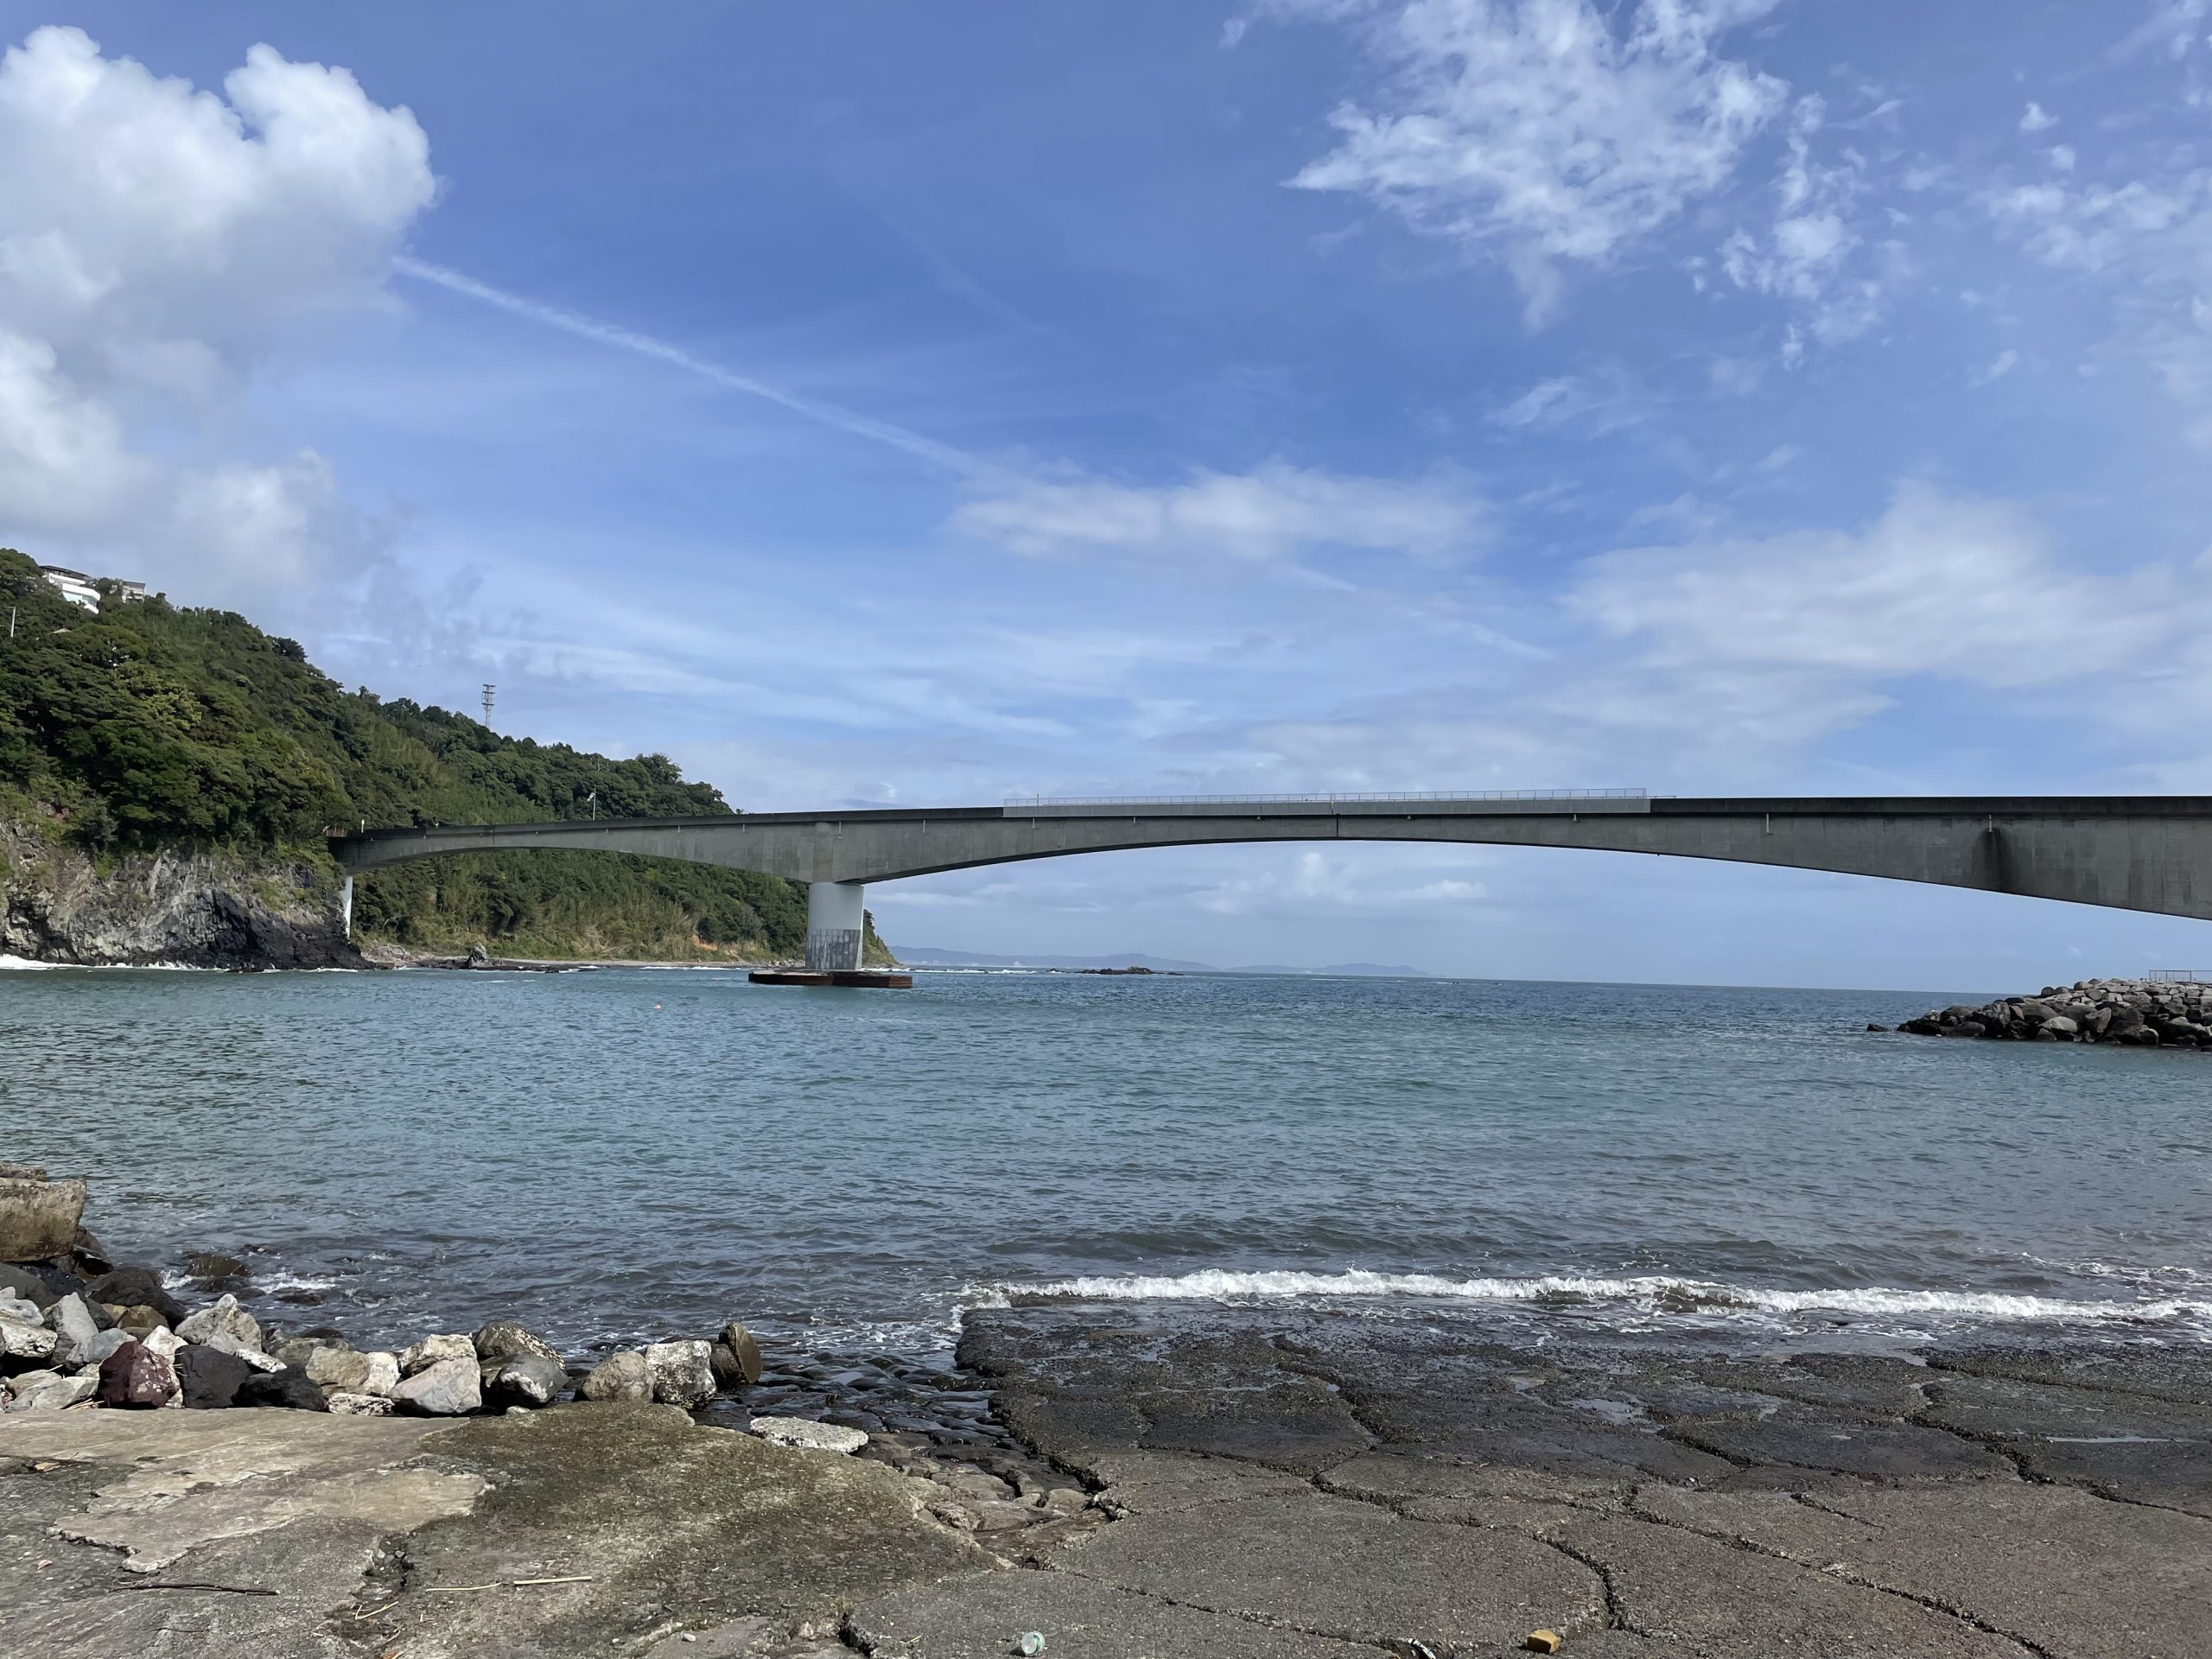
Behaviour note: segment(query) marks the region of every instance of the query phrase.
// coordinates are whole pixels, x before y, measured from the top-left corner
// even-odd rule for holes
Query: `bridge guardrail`
[[[1097,808],[1229,806],[1285,806],[1452,803],[1641,800],[1649,799],[1649,791],[1638,788],[1479,791],[1198,796],[1043,797],[1008,797],[1003,805],[1009,811],[1048,808]]]

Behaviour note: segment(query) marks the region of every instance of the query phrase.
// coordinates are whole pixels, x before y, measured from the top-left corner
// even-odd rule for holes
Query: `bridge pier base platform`
[[[749,982],[762,985],[865,988],[911,988],[912,974],[901,971],[857,969],[754,969],[748,974]]]

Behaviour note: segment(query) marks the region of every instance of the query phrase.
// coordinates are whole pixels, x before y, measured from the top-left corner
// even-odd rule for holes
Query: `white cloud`
[[[1536,383],[1494,411],[1489,418],[1492,425],[1510,430],[1549,431],[1573,425],[1596,436],[1643,423],[1655,413],[1656,399],[1623,369],[1610,367],[1586,373],[1554,377]]]
[[[2046,111],[2038,102],[2030,101],[2018,124],[2020,132],[2031,134],[2045,130],[2057,124],[2057,118]]]
[[[1308,470],[1274,461],[1246,474],[1198,472],[1183,484],[1138,486],[1087,475],[1024,480],[963,505],[954,517],[956,529],[1032,556],[1100,551],[1154,556],[1221,556],[1250,562],[1285,558],[1311,549],[1332,548],[1440,556],[1467,550],[1479,542],[1485,521],[1484,505],[1467,481],[1451,472],[1407,481]]]
[[[400,238],[435,193],[423,134],[410,112],[374,105],[345,70],[289,62],[267,46],[254,47],[217,96],[101,52],[80,30],[46,27],[0,63],[0,539],[94,552],[111,568],[219,591],[305,576],[321,558],[358,552],[327,465],[313,454],[192,470],[133,437],[139,422],[195,424],[302,321],[375,303]]]
[[[1777,0],[1649,0],[1614,13],[1581,0],[1271,0],[1262,12],[1353,21],[1392,75],[1381,108],[1347,104],[1332,115],[1338,145],[1295,175],[1300,188],[1358,194],[1395,210],[1418,230],[1449,238],[1512,270],[1535,325],[1557,311],[1561,264],[1602,265],[1727,182],[1751,139],[1783,108],[1783,83],[1719,52],[1728,30],[1770,10]]]
[[[1788,138],[1788,158],[1776,182],[1776,207],[1764,235],[1739,227],[1720,248],[1721,270],[1738,289],[1783,297],[1795,303],[1813,336],[1828,344],[1856,337],[1872,327],[1881,315],[1885,285],[1878,275],[1853,267],[1853,256],[1865,250],[1866,238],[1852,225],[1856,208],[1867,189],[1865,159],[1847,146],[1832,162],[1815,159],[1814,145],[1826,122],[1824,100],[1812,95],[1798,100],[1792,111]],[[1802,357],[1802,334],[1796,349],[1786,352],[1789,362]]]
[[[2128,667],[2173,632],[2184,592],[2177,573],[2156,569],[2076,575],[2055,556],[2044,534],[2023,512],[2006,503],[1955,498],[1916,485],[1902,489],[1887,512],[1861,531],[1821,531],[1613,553],[1592,561],[1567,600],[1569,609],[1609,636],[1643,642],[1650,664],[1713,669],[1758,668],[1873,683],[1912,676],[1938,674],[1999,689],[2035,686]]]
[[[1999,353],[1987,367],[1971,377],[1971,384],[1978,386],[1988,385],[2011,373],[2018,365],[2019,353],[2016,349],[2007,348]]]
[[[1983,196],[1983,205],[1999,225],[2018,235],[2031,255],[2050,265],[2099,273],[2120,264],[2158,256],[2160,241],[2212,200],[2212,174],[2196,173],[2158,184],[2135,180],[2117,188],[2076,188],[2055,181],[1998,189]]]

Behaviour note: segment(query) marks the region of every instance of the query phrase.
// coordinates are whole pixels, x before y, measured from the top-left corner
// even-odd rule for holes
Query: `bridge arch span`
[[[375,830],[332,839],[331,850],[348,875],[447,853],[552,849],[619,852],[763,872],[810,883],[809,967],[857,967],[861,889],[869,883],[995,864],[1109,851],[1245,842],[1358,841],[1557,847],[1762,864],[1956,887],[2212,920],[2212,797],[1657,798],[1624,790],[1476,795],[1018,801],[997,807],[911,809]]]

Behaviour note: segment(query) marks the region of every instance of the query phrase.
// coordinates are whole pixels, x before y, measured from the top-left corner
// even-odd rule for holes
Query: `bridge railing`
[[[1008,812],[1054,808],[1118,808],[1225,806],[1331,806],[1356,804],[1446,803],[1649,800],[1649,791],[1639,788],[1478,791],[1197,796],[1008,797],[1003,804]]]

